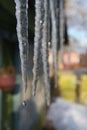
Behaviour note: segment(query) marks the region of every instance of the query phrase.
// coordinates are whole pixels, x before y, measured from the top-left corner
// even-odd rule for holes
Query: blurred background
[[[58,88],[54,89],[54,75],[52,67],[52,51],[50,48],[49,57],[50,68],[51,88],[51,92],[52,100],[56,97],[60,96],[65,99],[69,100],[69,101],[78,103],[83,105],[87,105],[87,31],[86,33],[87,27],[87,0],[65,0],[65,4],[66,28],[65,37],[66,41],[63,46],[58,49]],[[19,130],[18,128],[19,124],[18,109],[22,100],[23,99],[27,97],[28,99],[28,92],[24,95],[21,91],[21,79],[20,60],[18,42],[17,38],[16,29],[16,28],[15,5],[14,0],[0,0],[0,130]],[[31,54],[30,58],[31,58],[29,69],[32,68],[33,47],[34,33],[34,28],[35,10],[34,6],[35,2],[34,0],[29,0],[29,42],[32,49],[31,50]],[[33,72],[29,71],[30,75],[30,77],[32,77],[32,73]],[[61,48],[63,52],[61,56]],[[38,98],[42,98],[40,94]]]

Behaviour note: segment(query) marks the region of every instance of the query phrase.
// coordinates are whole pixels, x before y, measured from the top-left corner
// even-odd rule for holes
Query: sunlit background
[[[53,86],[54,84],[53,77],[54,79],[54,74],[52,66],[52,51],[50,48],[49,55],[50,70],[51,84],[51,91],[52,101],[53,101],[55,97],[61,96],[62,98],[67,100],[71,102],[73,102],[84,105],[87,105],[87,0],[65,0],[65,10],[66,24],[67,28],[66,29],[67,36],[68,38],[67,43],[64,44],[63,48],[61,48],[61,45],[58,51],[58,88],[55,90]],[[22,90],[21,79],[21,72],[19,50],[16,29],[16,28],[15,5],[14,0],[1,0],[0,3],[0,130],[19,130],[19,122],[18,109],[22,100],[28,98],[29,96],[29,90],[27,93],[23,94]],[[34,0],[29,0],[29,41],[31,48],[30,47],[31,57],[30,55],[31,58],[33,54],[34,24],[35,16],[34,3],[35,5]],[[32,58],[29,62],[30,66],[29,67],[29,73],[30,79],[32,78]],[[40,94],[37,98],[39,103],[38,106],[39,107],[41,106],[41,102],[43,102],[43,96],[42,98],[39,91]],[[34,130],[38,130],[42,128],[40,128],[40,123],[43,122],[41,118],[43,114],[43,110],[42,112],[39,120],[39,127]],[[63,53],[61,55],[61,50],[62,49]],[[43,81],[40,84],[41,87]],[[49,45],[50,47],[50,42]]]

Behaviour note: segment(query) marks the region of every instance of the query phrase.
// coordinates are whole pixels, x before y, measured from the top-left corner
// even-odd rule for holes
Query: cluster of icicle
[[[41,61],[42,59],[43,66],[45,89],[45,97],[47,105],[51,104],[50,103],[50,83],[49,70],[48,55],[49,51],[48,46],[48,42],[51,42],[52,44],[53,60],[53,64],[55,76],[55,86],[57,86],[57,81],[58,63],[58,49],[59,37],[62,39],[63,39],[63,19],[61,23],[61,25],[59,21],[59,20],[62,16],[63,18],[63,13],[58,14],[60,9],[64,10],[63,9],[63,0],[35,0],[35,14],[36,12],[35,21],[35,29],[34,48],[34,55],[33,62],[34,60],[33,74],[32,93],[33,97],[34,96],[36,95],[37,83],[39,79],[39,73],[41,65]],[[17,32],[19,44],[20,53],[21,63],[22,76],[23,84],[24,88],[27,88],[27,77],[28,55],[28,49],[29,51],[28,44],[28,15],[27,11],[28,7],[28,0],[15,0],[16,5],[16,9],[17,27]],[[59,24],[60,24],[61,28],[60,32],[61,30],[60,37],[59,34]],[[63,40],[60,40],[61,44],[62,46],[63,44]]]
[[[39,59],[40,61],[39,56],[42,55],[43,68],[44,76],[45,89],[45,96],[47,104],[48,106],[50,102],[50,88],[49,73],[48,55],[48,1],[46,0],[40,1],[42,0],[36,0],[35,6],[36,10],[35,25],[35,41],[34,45],[35,43],[34,54],[34,61],[33,76],[34,74],[33,83],[33,94],[34,96],[36,92],[37,82],[38,79],[37,78],[39,77],[38,72],[40,66],[39,66],[40,64],[38,63]],[[40,51],[38,51],[38,49],[40,46]]]

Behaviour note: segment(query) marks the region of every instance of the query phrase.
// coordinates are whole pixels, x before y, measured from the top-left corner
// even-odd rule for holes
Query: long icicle
[[[27,69],[28,63],[27,65],[28,60],[27,62],[28,58],[28,47],[29,49],[28,40],[28,10],[27,12],[28,6],[28,0],[15,0],[16,6],[16,11],[17,25],[17,33],[19,44],[20,56],[21,60],[21,64],[22,78],[24,90],[26,91],[27,87],[27,82],[28,78]]]
[[[44,0],[43,2],[44,6],[44,16],[43,31],[42,46],[42,55],[43,67],[44,75],[45,89],[45,93],[46,105],[49,106],[50,104],[50,85],[49,70],[48,55],[48,12],[49,14],[48,10],[49,12],[48,5],[48,0]]]
[[[41,59],[42,61],[41,56],[41,46],[42,32],[43,17],[42,13],[43,9],[42,11],[42,1],[40,0],[36,0],[35,3],[35,10],[36,14],[35,19],[35,31],[34,46],[34,57],[33,62],[34,60],[33,74],[33,81],[32,85],[33,83],[32,94],[34,97],[36,95],[37,83],[37,82],[39,78],[39,72],[41,65]]]
[[[60,0],[56,0],[55,5],[56,13],[56,17],[57,29],[57,48],[58,46],[57,51],[58,51],[60,44],[59,46],[60,40],[60,29],[59,31],[60,24],[59,26],[60,19],[59,21],[60,16],[59,3]]]
[[[57,57],[58,55],[58,51],[60,47],[60,16],[59,3],[60,0],[56,0],[55,3],[56,15],[57,29],[57,49],[56,47]],[[61,96],[60,87],[58,83],[57,84],[58,88],[57,86],[58,94],[57,92],[58,96]],[[58,62],[59,63],[58,61],[60,59],[57,59],[57,64]],[[58,64],[58,68],[59,70],[59,64]],[[57,75],[57,79],[58,81],[58,77]],[[58,70],[57,70],[57,71],[58,71]]]
[[[64,0],[60,0],[60,49],[61,61],[63,64],[63,53],[64,49],[63,51],[64,38]]]
[[[57,82],[58,78],[57,76],[58,70],[58,58],[57,45],[58,44],[57,41],[57,25],[56,16],[55,5],[55,1],[54,0],[50,0],[50,8],[51,14],[52,28],[52,45],[53,59],[53,64],[55,76],[55,88],[57,88],[58,82],[57,84],[58,80]]]

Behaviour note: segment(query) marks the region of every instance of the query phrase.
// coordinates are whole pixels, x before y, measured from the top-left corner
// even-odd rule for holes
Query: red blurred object
[[[80,67],[79,60],[79,55],[78,54],[74,52],[69,53],[65,52],[67,53],[64,53],[63,57],[64,61],[64,65],[63,63],[64,67],[64,69],[78,69]]]
[[[1,75],[0,78],[0,89],[5,90],[12,90],[14,87],[16,79],[16,75],[14,74],[3,74],[5,75]]]

